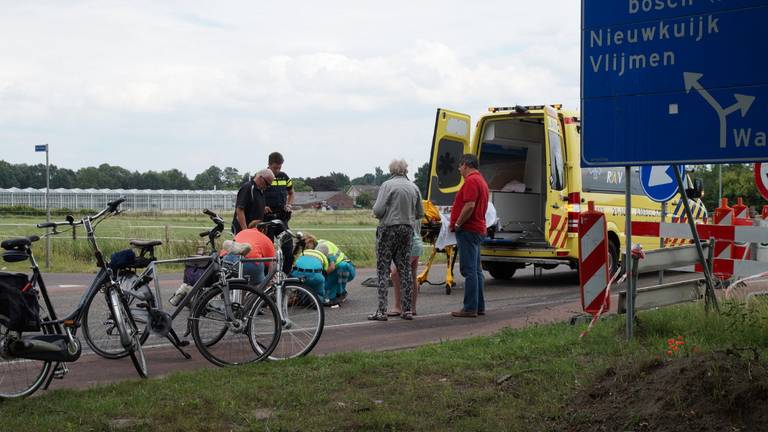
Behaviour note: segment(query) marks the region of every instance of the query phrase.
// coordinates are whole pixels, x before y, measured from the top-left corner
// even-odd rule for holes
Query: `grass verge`
[[[54,391],[32,400],[2,402],[2,430],[19,431],[57,430],[66,431],[125,430],[194,431],[243,430],[521,430],[553,430],[565,403],[608,367],[623,369],[629,364],[654,359],[671,362],[675,357],[735,347],[755,349],[764,355],[768,346],[767,309],[750,310],[738,305],[724,305],[722,315],[705,314],[701,305],[688,305],[640,314],[635,340],[624,342],[624,317],[611,317],[601,322],[584,340],[578,337],[584,326],[555,325],[535,326],[521,330],[506,329],[494,336],[431,345],[403,352],[340,354],[275,363],[265,363],[230,369],[205,370],[141,382],[127,382],[86,391]],[[683,336],[687,347],[668,356],[668,339]]]

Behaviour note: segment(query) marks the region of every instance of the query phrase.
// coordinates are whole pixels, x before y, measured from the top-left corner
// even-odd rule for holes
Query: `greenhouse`
[[[101,209],[106,203],[122,196],[126,197],[127,201],[124,207],[128,209],[157,212],[194,211],[206,208],[213,210],[230,210],[234,208],[237,191],[227,190],[142,190],[132,189],[128,190],[118,189],[51,189],[49,193],[50,209]],[[12,188],[8,189],[0,189],[0,207],[7,206],[20,206],[44,209],[46,204],[46,190],[29,188],[25,189]]]

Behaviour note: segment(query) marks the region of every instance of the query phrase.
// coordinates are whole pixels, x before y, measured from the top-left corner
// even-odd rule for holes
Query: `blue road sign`
[[[48,149],[48,145],[46,144],[42,145],[35,145],[35,152],[46,152]]]
[[[652,200],[658,202],[666,202],[675,196],[678,191],[678,186],[676,180],[673,166],[669,165],[647,165],[641,167],[640,176],[642,188],[646,195]],[[679,165],[680,174],[684,176],[685,170],[683,165]]]
[[[768,161],[768,54],[768,0],[582,0],[582,166],[613,166],[644,165],[675,163],[712,163]]]

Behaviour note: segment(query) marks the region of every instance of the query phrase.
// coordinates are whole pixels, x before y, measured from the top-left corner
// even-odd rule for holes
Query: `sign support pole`
[[[722,164],[718,164],[718,172],[719,170],[718,179],[718,203],[722,202]]]
[[[627,340],[633,339],[633,330],[635,315],[635,278],[632,277],[632,261],[631,256],[632,244],[631,221],[632,210],[631,187],[631,166],[625,166],[625,187],[626,191],[625,200],[625,233],[626,237],[625,242],[625,250],[626,248],[624,263],[625,273],[627,276],[627,302],[626,325],[626,332]]]
[[[667,210],[667,201],[661,203],[661,221],[662,223],[666,222]],[[663,284],[664,276],[664,269],[659,270],[658,279],[658,284],[661,285]],[[660,236],[660,248],[664,248],[665,238]]]
[[[50,207],[49,194],[50,186],[49,151],[49,146],[48,144],[45,145],[46,161],[46,191],[45,198],[46,218],[46,222],[50,222]],[[51,239],[49,234],[46,237],[46,257],[45,262],[46,270],[50,269],[50,257],[52,252],[51,247]],[[50,228],[45,229],[50,235]]]
[[[717,299],[715,295],[711,270],[703,251],[690,207],[680,171],[676,164],[674,170],[678,186],[680,195],[683,202],[685,213],[692,233],[694,244],[696,247],[702,267],[704,271],[706,284],[707,285],[705,299],[705,309],[708,310],[712,305],[719,314],[720,311]]]

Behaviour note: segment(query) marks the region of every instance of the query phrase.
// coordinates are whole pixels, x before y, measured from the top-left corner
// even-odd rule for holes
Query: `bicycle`
[[[56,229],[61,226],[75,227],[80,224],[85,228],[88,242],[96,259],[99,271],[73,312],[62,319],[58,318],[50,298],[42,275],[32,250],[32,244],[40,239],[37,235],[0,241],[0,248],[4,249],[3,259],[8,262],[20,262],[26,260],[30,262],[32,273],[31,280],[26,274],[0,273],[7,281],[15,277],[16,281],[5,286],[16,285],[26,296],[25,301],[36,325],[24,328],[11,328],[0,320],[0,399],[29,396],[43,386],[47,390],[53,378],[62,378],[69,372],[66,364],[78,360],[82,352],[82,346],[76,335],[77,329],[81,326],[86,305],[94,299],[98,293],[102,293],[114,319],[117,336],[123,348],[130,357],[139,375],[145,379],[148,374],[146,361],[138,337],[139,333],[122,291],[96,242],[95,227],[109,217],[118,213],[119,206],[126,198],[120,198],[107,204],[107,207],[94,216],[85,216],[78,222],[69,214],[64,222],[49,222],[38,224],[38,228],[53,228],[53,232],[45,235],[55,235],[61,233]],[[38,306],[40,296],[43,301],[43,307]]]
[[[274,238],[275,257],[272,261],[268,274],[264,280],[259,286],[269,297],[273,299],[279,311],[282,325],[281,340],[274,352],[268,358],[272,360],[282,360],[306,355],[313,349],[318,342],[322,334],[324,326],[324,309],[319,299],[312,289],[303,284],[303,279],[289,277],[282,271],[284,259],[281,245],[284,241],[297,239],[300,247],[304,244],[301,233],[294,233],[279,219],[257,224],[258,229],[267,227],[271,224],[284,230]],[[245,259],[241,262],[252,261]]]
[[[281,330],[279,313],[276,304],[260,290],[247,284],[245,280],[238,277],[238,266],[225,262],[218,252],[214,241],[224,231],[224,221],[217,215],[207,209],[203,211],[216,225],[213,229],[200,233],[200,237],[208,237],[210,255],[175,259],[157,260],[154,255],[154,247],[161,245],[161,241],[132,241],[130,245],[141,248],[140,257],[145,257],[145,270],[139,275],[135,274],[135,267],[129,265],[127,269],[122,269],[123,291],[131,300],[131,311],[144,326],[139,342],[145,343],[151,332],[166,338],[186,359],[191,357],[182,348],[190,343],[180,338],[172,326],[173,321],[186,309],[190,310],[185,337],[191,334],[198,350],[207,360],[218,366],[229,366],[258,361],[268,357],[274,350],[280,339]],[[157,264],[194,263],[206,265],[201,275],[171,312],[164,309],[157,273]],[[105,358],[119,358],[128,354],[116,339],[112,317],[107,310],[96,309],[101,305],[91,303],[86,313],[84,332],[87,342],[96,353]],[[155,288],[148,287],[151,282]]]

